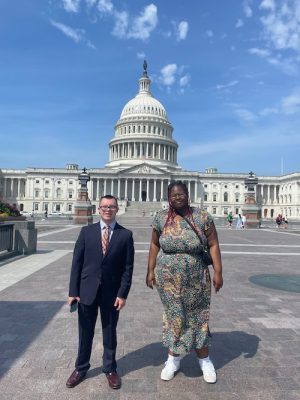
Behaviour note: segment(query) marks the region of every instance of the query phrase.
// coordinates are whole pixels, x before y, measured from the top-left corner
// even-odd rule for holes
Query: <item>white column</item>
[[[131,198],[132,196],[132,201],[135,201],[135,179],[133,179],[132,184],[132,195]]]
[[[147,194],[146,201],[149,202],[150,201],[149,198],[149,179],[147,179]]]
[[[104,182],[104,191],[103,195],[106,195],[107,193],[107,180],[105,177]]]
[[[118,199],[120,199],[120,187],[121,181],[119,177],[118,180],[118,197],[117,195]]]
[[[125,196],[124,194],[126,201],[128,198],[128,192],[127,194],[128,188],[128,180],[126,177],[125,182]]]
[[[7,178],[4,178],[3,190],[3,194],[4,198],[6,198],[7,184]]]
[[[139,201],[142,201],[142,179],[140,179],[139,182]]]
[[[113,193],[113,187],[114,181],[115,180],[111,179],[111,195],[115,195]]]
[[[142,153],[142,143],[139,143],[140,149],[140,158],[141,158],[143,154]]]
[[[10,184],[11,188],[11,197],[13,197],[13,186],[14,180],[15,179],[11,178],[11,186]]]
[[[164,186],[164,181],[162,178],[161,183],[161,202],[164,198],[164,194],[163,192]]]
[[[18,178],[17,181],[17,193],[16,197],[20,198],[20,178]]]
[[[97,188],[96,195],[96,199],[97,201],[100,197],[100,179],[97,179]]]
[[[147,159],[149,155],[148,150],[149,152],[149,145],[147,141],[146,148],[146,157]]]
[[[166,147],[167,146],[163,145],[163,159],[166,160]]]
[[[153,201],[156,202],[157,201],[156,186],[157,181],[158,180],[154,179],[154,186]]]
[[[155,145],[153,142],[152,149],[152,159],[156,158],[155,157]]]
[[[188,180],[188,191],[191,199],[191,182],[192,181]]]
[[[158,147],[158,159],[162,158],[161,157],[161,144],[159,144]]]
[[[270,201],[270,185],[268,185],[267,188],[267,203],[271,202]]]
[[[197,202],[198,198],[198,189],[197,180],[195,180],[195,193],[194,198],[195,196],[194,201]]]

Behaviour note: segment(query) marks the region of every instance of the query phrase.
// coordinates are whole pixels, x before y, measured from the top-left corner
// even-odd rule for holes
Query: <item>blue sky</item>
[[[113,137],[115,125],[126,102],[136,95],[144,57],[148,63],[148,72],[152,82],[152,93],[165,107],[174,129],[174,137],[179,145],[178,162],[184,169],[203,172],[206,167],[216,167],[221,172],[248,172],[252,170],[261,175],[279,175],[283,173],[299,172],[300,134],[300,2],[296,0],[221,0],[198,1],[166,0],[162,1],[126,0],[0,0],[0,168],[52,167],[64,167],[66,163],[77,163],[88,168],[103,167],[108,160],[108,142]]]

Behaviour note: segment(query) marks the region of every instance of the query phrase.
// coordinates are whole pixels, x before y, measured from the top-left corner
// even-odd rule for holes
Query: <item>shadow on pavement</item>
[[[22,355],[25,351],[43,330],[49,322],[65,303],[62,301],[15,301],[0,301],[0,324],[1,328],[0,335],[0,356],[1,360],[0,377],[5,374]]]
[[[259,337],[240,331],[233,331],[231,332],[218,332],[214,333],[211,341],[212,345],[210,350],[210,354],[216,369],[221,369],[224,365],[241,356],[245,358],[252,358],[256,354],[260,340]],[[123,377],[130,372],[151,366],[162,366],[167,356],[167,349],[163,347],[160,342],[155,342],[147,345],[137,350],[132,352],[117,360],[119,371]],[[195,377],[201,374],[196,356],[192,352],[182,359],[181,370],[186,376]],[[101,366],[90,370],[87,377],[94,377],[101,373]]]

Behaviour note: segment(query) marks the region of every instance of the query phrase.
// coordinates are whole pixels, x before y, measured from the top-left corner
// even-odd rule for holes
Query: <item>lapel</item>
[[[120,225],[117,223],[116,223],[111,239],[109,242],[108,247],[106,253],[103,258],[106,258],[111,250],[118,242],[118,237],[120,233],[121,229],[120,230]],[[102,251],[102,242],[101,244],[101,253]]]
[[[102,245],[101,230],[100,223],[98,222],[92,225],[91,226],[93,230],[93,234],[92,237],[94,241],[95,239],[95,246],[98,256],[98,257],[102,259],[103,255],[102,254]]]

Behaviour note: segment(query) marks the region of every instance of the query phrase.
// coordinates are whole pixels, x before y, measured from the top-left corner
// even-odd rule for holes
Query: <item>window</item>
[[[60,185],[61,183],[60,179],[59,181],[58,179],[57,184]]]
[[[35,183],[39,184],[39,180],[37,178],[35,182]]]
[[[73,197],[73,192],[71,191],[69,191],[68,196],[69,199],[72,199]]]
[[[224,215],[227,215],[228,213],[228,208],[224,208]]]
[[[235,214],[239,214],[239,208],[236,208],[235,210]]]
[[[239,197],[240,196],[236,195],[235,200],[235,202],[239,202]]]
[[[212,210],[212,214],[216,215],[217,212],[215,211],[218,210],[214,207]]]
[[[48,198],[49,196],[49,191],[47,190],[45,190],[44,195],[45,198]]]
[[[49,180],[45,180],[45,184],[49,184]]]
[[[39,197],[39,190],[35,190],[35,197]]]
[[[60,212],[61,210],[60,204],[56,204],[55,207],[55,211]]]
[[[39,203],[34,203],[34,211],[38,211],[39,209]]]
[[[208,185],[206,184],[204,184],[204,188],[207,188]]]
[[[69,185],[73,185],[73,181],[69,181]]]
[[[59,187],[56,191],[56,196],[57,198],[61,198],[62,194],[62,191]]]
[[[215,194],[213,194],[213,201],[216,202],[217,200],[217,195]]]
[[[68,211],[70,211],[71,213],[72,209],[72,204],[68,204]]]
[[[208,195],[206,192],[204,195],[204,201],[208,201]]]
[[[224,185],[224,188],[227,188],[227,185]]]
[[[228,194],[226,191],[224,194],[224,202],[228,202]]]
[[[235,188],[238,189],[239,187],[239,185],[236,185]]]

